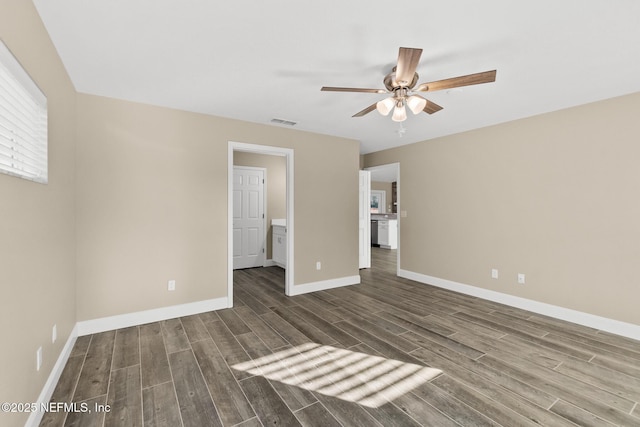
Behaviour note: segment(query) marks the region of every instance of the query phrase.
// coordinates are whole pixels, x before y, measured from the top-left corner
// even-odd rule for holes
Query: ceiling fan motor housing
[[[411,82],[407,85],[400,85],[396,80],[396,75],[395,71],[396,67],[394,67],[393,71],[385,76],[383,82],[388,91],[393,92],[397,89],[402,88],[412,89],[417,83],[419,79],[418,73],[414,73],[414,76]]]

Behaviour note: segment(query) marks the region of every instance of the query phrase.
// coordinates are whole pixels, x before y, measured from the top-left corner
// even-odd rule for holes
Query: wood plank
[[[480,361],[504,372],[511,376],[515,377],[527,382],[544,391],[551,393],[568,402],[608,421],[623,425],[632,425],[637,421],[629,414],[635,403],[622,398],[618,398],[602,390],[596,389],[566,376],[559,377],[541,372],[533,365],[522,360],[519,364],[524,366],[517,367],[505,363],[487,354]]]
[[[419,360],[397,348],[397,342],[391,343],[379,338],[375,335],[357,327],[350,323],[343,321],[335,324],[338,327],[385,356],[389,358],[409,363],[421,364]]]
[[[118,369],[140,364],[139,343],[139,338],[138,327],[132,327],[128,328],[120,329],[116,331],[114,352],[112,369]]]
[[[443,346],[427,340],[424,347],[412,352],[413,356],[430,366],[440,369],[458,380],[470,385],[488,395],[494,395],[498,393],[503,393],[503,388],[541,407],[546,408],[552,405],[557,398],[553,394],[547,393],[517,378],[507,375],[503,371],[485,365],[477,361],[468,358]],[[420,336],[409,332],[406,336],[417,343],[424,342]],[[496,399],[506,399],[504,396]],[[496,387],[500,385],[501,389]]]
[[[300,426],[302,425],[275,391],[270,384],[264,377],[256,376],[240,381],[240,385],[263,425],[288,426]]]
[[[272,310],[265,305],[259,300],[249,293],[241,289],[234,289],[234,299],[237,297],[243,301],[246,305],[258,315],[267,313]],[[237,306],[233,308],[238,308]]]
[[[220,417],[224,425],[234,425],[250,419],[256,416],[225,360],[214,343],[212,339],[197,342],[192,344],[194,354],[202,372],[204,378],[217,409]]]
[[[71,402],[75,389],[84,361],[85,355],[81,353],[73,357],[69,357],[58,382],[51,397],[51,402]],[[40,423],[40,427],[50,427],[63,425],[67,414],[63,411],[49,411],[44,413],[43,417]]]
[[[388,426],[405,427],[420,427],[421,425],[400,408],[388,402],[376,407],[365,407],[365,410],[375,418],[379,422],[386,427]]]
[[[227,363],[232,368],[236,364],[249,361],[252,359],[251,358],[222,321],[217,322],[210,322],[205,325],[214,342]],[[243,379],[252,375],[244,371],[232,369],[234,376],[238,379]]]
[[[221,426],[223,425],[219,417],[215,406],[212,400],[198,365],[192,351],[188,350],[177,352],[169,354],[169,362],[174,380],[174,384],[184,427]]]
[[[82,355],[82,356],[86,355],[92,336],[93,335],[85,335],[83,336],[79,336],[76,340],[69,357],[73,357]]]
[[[314,394],[320,403],[344,426],[380,427],[384,427],[376,419],[359,405],[355,403],[340,399],[332,396],[324,395],[320,393],[314,392]]]
[[[281,317],[281,318],[307,337],[306,342],[316,342],[322,344],[329,345],[337,343],[337,340],[327,334],[291,311],[290,309],[282,307],[274,308],[274,313]]]
[[[482,394],[477,392],[452,378],[448,375],[444,374],[431,381],[432,384],[486,416],[491,419],[502,425],[515,427],[520,426],[535,426],[539,424],[529,420],[503,405],[498,401],[489,398]]]
[[[263,427],[262,423],[261,423],[257,417],[255,417],[251,419],[239,424],[233,427]]]
[[[508,341],[485,339],[477,335],[464,332],[458,332],[451,337],[455,340],[485,353],[496,354],[505,351],[514,354],[520,354],[524,348],[529,348],[529,360],[535,364],[553,369],[557,367],[564,360],[571,357],[545,348],[538,347],[525,342],[520,345]]]
[[[455,331],[456,332],[462,332],[472,334],[476,336],[493,340],[499,339],[506,335],[504,332],[495,330],[484,326],[469,322],[450,316],[443,316],[433,314],[425,317],[431,319],[432,322],[438,323]]]
[[[317,297],[314,292],[308,294],[298,295],[293,298],[299,306],[304,307],[329,323],[334,323],[343,319],[332,311],[333,310],[338,307],[334,304]]]
[[[568,346],[561,342],[555,342],[549,339],[550,334],[542,338],[533,336],[523,333],[518,330],[502,324],[473,316],[463,312],[460,312],[453,315],[454,316],[467,321],[477,323],[490,328],[502,331],[508,334],[520,337],[525,340],[538,345],[552,349],[583,360],[590,360],[594,355],[585,352],[574,347]]]
[[[220,319],[216,312],[214,311],[211,311],[207,312],[201,313],[197,315],[203,323],[211,322],[215,321],[219,321]]]
[[[562,400],[558,400],[549,410],[571,421],[577,425],[587,427],[591,426],[598,427],[613,427],[617,424],[612,424],[600,418],[585,410],[581,409]]]
[[[393,404],[399,407],[402,411],[406,413],[414,419],[419,421],[422,425],[444,427],[459,427],[459,424],[454,421],[432,406],[418,397],[410,392],[402,395],[393,400]]]
[[[114,426],[128,426],[133,427],[142,426],[142,393],[141,386],[140,365],[134,365],[112,371],[107,402],[110,407],[110,411],[106,412],[104,421],[105,425]],[[136,329],[136,342],[137,340],[137,327]]]
[[[176,318],[167,320],[161,322],[161,329],[167,353],[172,353],[178,351],[186,350],[190,348],[189,340],[187,336],[182,323],[180,319]]]
[[[196,342],[202,340],[209,339],[210,335],[208,334],[207,329],[201,319],[198,315],[194,315],[190,316],[181,317],[180,319],[183,325],[184,330],[188,338],[190,343]]]
[[[349,308],[346,303],[347,308],[339,308],[333,311],[340,315],[344,320],[354,324],[362,324],[366,322],[368,327],[374,327],[383,329],[391,334],[398,335],[408,331],[407,330],[396,324],[383,319],[376,315],[363,312],[353,308]]]
[[[239,307],[233,309],[239,316],[242,320],[249,328],[258,337],[271,349],[276,349],[288,345],[288,342],[284,339],[256,314],[254,311],[247,307]]]
[[[107,394],[99,396],[77,403],[79,405],[84,404],[88,410],[86,411],[81,410],[81,406],[78,406],[78,410],[74,411],[68,413],[63,427],[103,427],[105,415],[106,412],[101,410],[95,410],[98,404],[103,407],[106,403]]]
[[[170,382],[150,387],[143,390],[143,415],[145,427],[173,427],[182,425],[182,421],[173,383]]]
[[[317,402],[305,407],[294,413],[303,426],[308,427],[322,426],[325,427],[340,427],[342,426],[321,403]]]
[[[142,384],[142,388],[148,387],[164,383],[172,380],[160,325],[159,323],[152,323],[139,326]]]
[[[73,401],[78,402],[107,394],[115,337],[115,330],[101,333],[94,334],[89,345],[83,366],[73,399]]]
[[[457,341],[453,338],[449,338],[438,333],[432,331],[422,326],[405,320],[394,315],[389,314],[385,312],[382,312],[377,315],[390,321],[396,322],[403,327],[432,341],[468,357],[472,359],[476,359],[484,354],[484,353]],[[403,339],[406,334],[402,334]]]
[[[218,315],[232,333],[234,335],[239,335],[251,332],[250,328],[246,325],[233,309],[225,309],[217,312]]]
[[[639,344],[638,349],[632,350],[626,348],[620,347],[589,338],[576,335],[572,335],[567,333],[560,333],[554,332],[545,337],[551,340],[562,341],[573,347],[582,349],[586,352],[593,354],[598,354],[602,355],[619,357],[621,360],[625,360],[640,365],[640,346]]]
[[[260,316],[271,328],[272,328],[291,345],[300,345],[309,342],[309,338],[277,314],[273,312],[271,312]]]
[[[304,382],[299,383],[300,386],[292,386],[276,380],[268,380],[272,386],[291,410],[295,411],[304,407],[312,404],[317,401],[313,394],[304,388]],[[252,333],[242,335],[235,337],[254,360],[271,356],[275,360],[269,364],[277,367],[281,370],[290,372],[288,368],[290,365],[280,351],[274,353]],[[260,370],[260,365],[255,367]],[[290,375],[295,376],[292,372]]]
[[[488,427],[498,427],[498,424],[456,398],[456,397],[444,392],[439,388],[429,382],[420,385],[411,391],[413,394],[441,412],[461,426]]]
[[[339,343],[348,347],[358,344],[360,341],[336,327],[329,322],[317,316],[317,315],[303,307],[295,306],[288,309],[297,315],[305,321],[314,326]]]
[[[607,368],[601,367],[592,363],[575,360],[570,360],[564,362],[554,370],[560,372],[584,382],[603,389],[636,402],[640,402],[640,379],[634,378]]]
[[[620,372],[633,377],[640,380],[640,365],[636,365],[624,362],[619,360],[615,358],[597,355],[590,362],[600,366],[609,368],[618,372]]]

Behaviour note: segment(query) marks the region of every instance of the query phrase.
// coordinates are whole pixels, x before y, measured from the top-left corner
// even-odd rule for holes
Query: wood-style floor
[[[47,413],[40,425],[91,426],[323,426],[506,426],[640,426],[640,342],[395,277],[395,251],[373,248],[373,269],[361,271],[362,284],[288,298],[283,293],[283,271],[276,267],[236,271],[234,279],[235,308],[79,337],[52,398],[58,402],[86,402],[89,411]],[[110,412],[95,411],[95,404],[109,405]]]

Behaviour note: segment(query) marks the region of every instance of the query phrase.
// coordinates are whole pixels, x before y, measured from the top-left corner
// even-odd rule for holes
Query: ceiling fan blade
[[[383,89],[378,89],[358,88],[336,87],[326,87],[326,86],[321,88],[321,91],[350,92],[369,93],[387,93],[387,91]]]
[[[419,62],[422,51],[422,49],[408,48],[400,47],[399,52],[395,80],[401,86],[408,86],[412,81]]]
[[[422,84],[417,87],[414,91],[434,91],[472,85],[494,82],[496,78],[496,70],[483,72],[451,78]]]
[[[427,99],[427,103],[423,110],[425,112],[429,114],[432,114],[441,110],[443,107],[428,100]]]
[[[367,107],[361,111],[353,115],[352,117],[361,117],[367,114],[376,109],[377,103],[375,103]]]

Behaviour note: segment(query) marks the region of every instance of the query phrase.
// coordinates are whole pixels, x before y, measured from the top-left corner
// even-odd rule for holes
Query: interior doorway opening
[[[294,283],[294,245],[293,178],[293,150],[286,148],[244,143],[230,141],[228,148],[228,196],[227,200],[228,212],[227,234],[228,244],[227,289],[228,297],[228,306],[233,308],[234,252],[234,240],[237,236],[237,231],[234,231],[234,209],[238,209],[238,204],[234,202],[234,153],[251,153],[263,155],[283,157],[286,163],[285,194],[285,212],[284,217],[277,220],[285,220],[286,235],[280,237],[280,242],[284,242],[284,261],[278,264],[284,264],[284,293],[289,296]],[[267,253],[267,235],[266,228],[263,232],[265,253]],[[265,258],[265,266],[271,265],[270,260]],[[270,221],[266,221],[265,214],[265,222],[270,229]]]
[[[372,241],[371,265],[384,264],[386,270],[393,270],[398,275],[401,255],[400,246],[401,209],[400,196],[400,163],[392,163],[365,168],[370,174],[372,194],[384,193],[384,206],[381,197],[372,202],[371,213],[372,237],[375,225],[377,238],[385,238],[381,245],[379,241]]]

